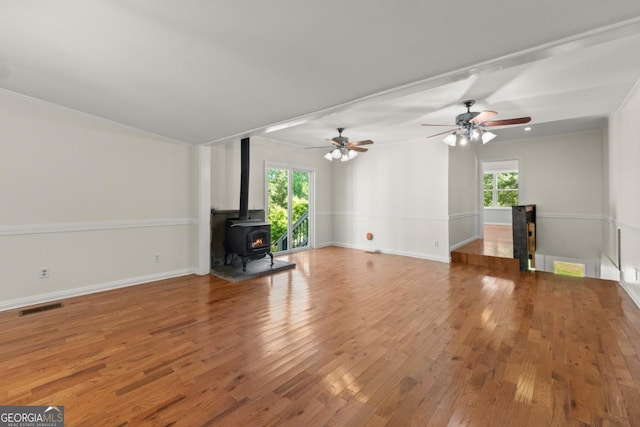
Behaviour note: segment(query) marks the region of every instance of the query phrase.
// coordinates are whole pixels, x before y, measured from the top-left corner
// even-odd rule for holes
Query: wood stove
[[[261,220],[243,220],[235,218],[226,220],[225,231],[225,265],[229,265],[228,257],[236,254],[242,259],[243,271],[246,271],[247,260],[263,258],[265,255],[269,255],[271,259],[271,265],[273,265],[273,256],[270,250],[271,245],[270,236],[270,224]]]
[[[225,251],[224,264],[229,266],[234,254],[240,257],[242,260],[243,271],[246,271],[247,262],[250,260],[260,259],[268,255],[271,260],[271,266],[274,266],[273,257],[271,250],[271,233],[270,224],[262,220],[256,220],[248,218],[248,198],[249,168],[249,138],[245,138],[241,140],[241,176],[239,217],[227,219],[225,226],[225,239],[224,243]]]

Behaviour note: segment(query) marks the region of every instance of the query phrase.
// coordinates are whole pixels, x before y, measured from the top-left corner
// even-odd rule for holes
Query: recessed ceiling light
[[[526,127],[525,126],[524,131],[531,131],[531,127]]]

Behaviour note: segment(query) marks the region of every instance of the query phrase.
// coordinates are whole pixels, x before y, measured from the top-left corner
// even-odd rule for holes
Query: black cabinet
[[[512,206],[513,253],[514,258],[518,258],[521,271],[535,268],[536,234],[536,205]]]

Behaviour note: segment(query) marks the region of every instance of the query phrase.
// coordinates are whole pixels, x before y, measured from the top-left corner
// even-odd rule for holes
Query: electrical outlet
[[[438,248],[439,247],[439,243],[438,240],[434,240],[433,242],[434,248]]]
[[[635,268],[634,271],[634,281],[638,282],[637,281],[639,280],[640,270],[639,268]]]
[[[159,263],[160,261],[160,254],[156,253],[154,257],[154,261],[155,263]]]
[[[49,278],[49,268],[47,267],[42,267],[40,270],[40,279]]]

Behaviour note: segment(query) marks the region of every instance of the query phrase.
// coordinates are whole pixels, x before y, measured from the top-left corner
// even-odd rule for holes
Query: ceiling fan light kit
[[[345,128],[337,128],[339,135],[330,140],[333,148],[322,157],[330,161],[341,159],[342,162],[346,162],[355,158],[358,154],[358,152],[365,152],[369,150],[360,146],[364,145],[373,144],[373,141],[369,140],[365,140],[353,142],[349,142],[348,138],[341,135]],[[312,148],[325,148],[323,147],[309,147]]]
[[[443,140],[446,144],[452,146],[456,146],[457,144],[458,137],[456,133],[454,132],[445,137]]]
[[[475,129],[473,131],[469,132],[466,131],[462,132],[455,131],[445,137],[443,140],[447,145],[454,147],[458,145],[464,146],[470,141],[482,141],[483,145],[489,142],[497,136],[492,132]]]
[[[485,144],[489,142],[497,136],[491,132],[487,131],[486,131],[482,133],[481,137],[483,144]]]
[[[452,147],[458,145],[464,146],[470,141],[481,141],[485,144],[496,138],[495,134],[485,129],[485,127],[500,126],[504,126],[529,123],[532,118],[526,117],[489,121],[488,119],[496,115],[496,111],[487,110],[480,112],[472,112],[470,109],[475,102],[474,100],[463,101],[463,105],[467,108],[466,112],[458,115],[455,120],[456,128],[434,134],[427,137],[428,138],[444,134],[448,135],[443,138],[443,142]],[[447,126],[439,124],[425,124],[422,126]]]

